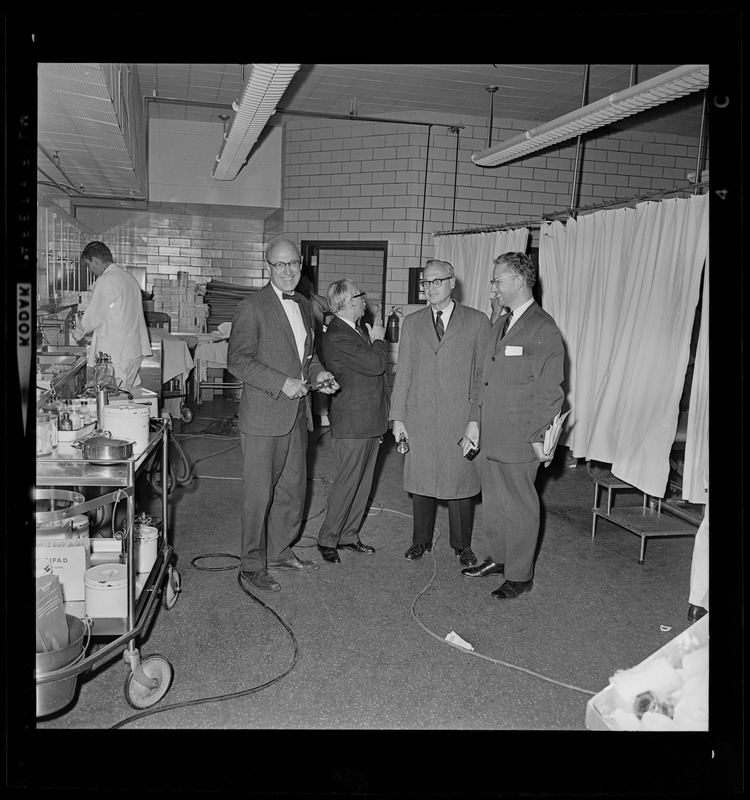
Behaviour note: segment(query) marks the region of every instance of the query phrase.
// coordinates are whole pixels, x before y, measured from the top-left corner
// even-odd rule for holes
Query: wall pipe
[[[582,163],[579,167],[580,156],[582,147],[582,136],[580,133],[577,138],[576,154],[575,159],[573,173],[573,180],[570,205],[572,210],[575,206],[579,189],[579,173],[582,168]],[[586,106],[588,102],[588,93],[589,85],[590,65],[586,63],[584,73],[581,104],[582,108]]]

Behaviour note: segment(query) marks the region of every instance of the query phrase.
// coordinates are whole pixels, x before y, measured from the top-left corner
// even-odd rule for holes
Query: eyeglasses
[[[490,285],[497,288],[500,283],[505,280],[510,279],[517,277],[516,275],[507,275],[499,279],[490,279]]]
[[[361,292],[357,294],[356,294],[351,297],[351,300],[354,300],[360,297],[366,297],[367,292]]]
[[[451,279],[449,276],[448,277],[438,278],[431,280],[423,280],[419,281],[419,285],[421,289],[425,290],[431,286],[435,288],[440,288],[443,282]]]
[[[301,261],[297,259],[289,262],[282,262],[282,261],[271,264],[276,269],[283,270],[286,266],[294,270],[298,269],[301,265]]]

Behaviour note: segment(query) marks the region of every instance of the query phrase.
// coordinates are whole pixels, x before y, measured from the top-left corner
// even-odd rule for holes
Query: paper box
[[[62,589],[63,598],[65,602],[85,600],[84,577],[89,561],[90,547],[90,540],[88,536],[74,539],[37,540],[36,547],[36,555],[37,569],[42,569],[48,564],[53,575],[58,575]]]

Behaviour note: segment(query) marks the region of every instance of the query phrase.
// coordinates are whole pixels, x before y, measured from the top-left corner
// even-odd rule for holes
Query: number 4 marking
[[[716,190],[716,194],[723,200],[725,200],[727,196],[728,192],[727,190],[723,189],[721,190]]]

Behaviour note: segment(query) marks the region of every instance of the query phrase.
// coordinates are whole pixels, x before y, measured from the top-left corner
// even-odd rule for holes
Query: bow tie
[[[297,303],[300,303],[300,295],[294,292],[290,293],[284,292],[282,296],[284,300],[291,300]]]

